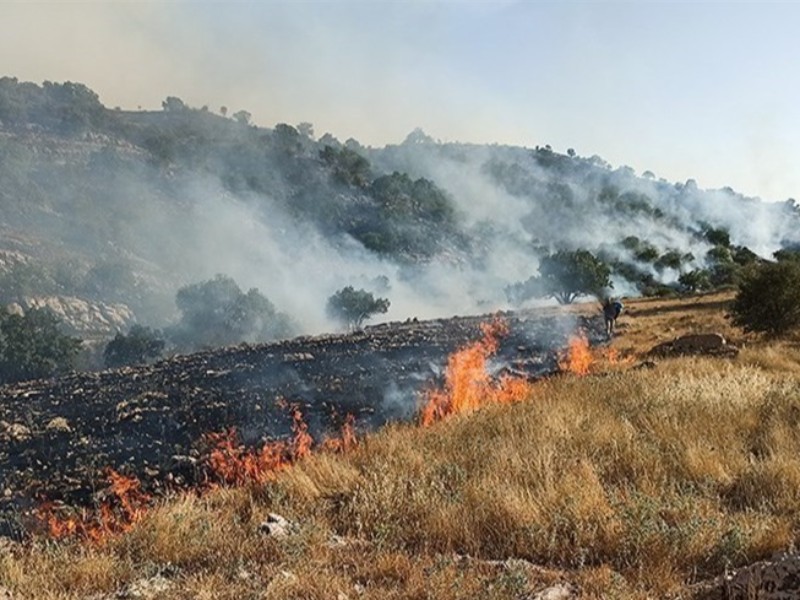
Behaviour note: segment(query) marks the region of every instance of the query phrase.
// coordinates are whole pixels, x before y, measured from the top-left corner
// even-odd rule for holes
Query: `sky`
[[[0,1],[0,74],[26,81],[75,81],[88,85],[108,107],[159,109],[165,96],[178,96],[191,106],[250,111],[257,125],[313,123],[316,136],[329,132],[343,141],[351,137],[368,146],[399,143],[417,126],[441,141],[510,144],[531,147],[548,144],[561,153],[573,147],[580,156],[599,155],[616,167],[624,165],[673,181],[696,180],[701,189],[729,186],[742,193],[775,202],[800,197],[800,38],[800,2],[731,2],[481,1],[247,1]]]

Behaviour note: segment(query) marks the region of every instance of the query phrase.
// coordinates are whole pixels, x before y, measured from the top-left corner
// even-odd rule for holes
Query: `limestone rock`
[[[1,435],[13,441],[24,441],[30,438],[32,433],[30,428],[21,423],[8,423],[3,420],[0,424],[0,435]]]
[[[260,532],[275,538],[285,538],[292,534],[297,532],[297,525],[294,523],[275,513],[270,513],[266,521],[262,522],[259,527]]]
[[[546,588],[536,593],[531,600],[572,600],[579,597],[578,590],[576,586],[570,583],[560,583]]]
[[[98,302],[91,302],[81,298],[66,296],[38,296],[23,298],[19,305],[23,312],[37,308],[46,308],[52,311],[59,319],[63,321],[71,334],[82,338],[102,336],[108,336],[120,330],[127,330],[135,321],[135,316],[133,312],[127,305],[119,303],[109,304]]]
[[[49,421],[45,427],[46,431],[55,432],[67,433],[71,432],[71,428],[67,420],[63,417],[54,417]]]
[[[156,576],[135,581],[127,586],[123,591],[117,594],[117,598],[143,600],[154,600],[161,597],[172,585],[168,579],[161,575]]]

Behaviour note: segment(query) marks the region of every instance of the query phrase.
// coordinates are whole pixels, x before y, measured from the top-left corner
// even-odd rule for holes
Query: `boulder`
[[[127,305],[118,303],[110,304],[89,301],[81,298],[66,296],[36,296],[38,297],[24,297],[15,310],[24,312],[37,308],[46,308],[53,312],[66,326],[69,334],[84,338],[88,338],[101,336],[106,337],[114,334],[119,331],[127,331],[135,321],[135,316],[133,312]]]
[[[532,600],[572,600],[579,597],[579,591],[577,587],[570,583],[560,583],[546,588],[536,593],[532,598]]]

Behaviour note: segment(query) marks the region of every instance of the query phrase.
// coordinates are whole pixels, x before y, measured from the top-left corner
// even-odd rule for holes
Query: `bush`
[[[73,369],[82,343],[79,339],[62,334],[59,329],[60,321],[48,309],[31,309],[24,315],[12,314],[0,309],[0,383],[8,383],[57,375]]]
[[[382,298],[375,298],[373,294],[362,289],[356,290],[350,285],[334,293],[328,300],[327,309],[329,316],[345,324],[352,329],[360,328],[365,320],[377,313],[386,313],[390,305],[390,300]]]
[[[712,287],[711,278],[709,271],[701,269],[695,269],[682,274],[681,274],[678,280],[683,289],[691,293],[708,290]]]
[[[262,342],[289,337],[294,332],[294,326],[288,316],[276,310],[273,304],[254,287],[245,294],[231,277],[218,274],[214,279],[183,287],[176,293],[176,303],[181,313],[181,320],[168,331],[171,339],[178,347],[194,349],[225,346],[242,342]]]
[[[127,336],[119,332],[106,346],[103,353],[105,366],[113,368],[131,364],[142,364],[161,358],[165,345],[164,339],[160,339],[159,333],[141,325],[133,325]]]
[[[800,263],[792,261],[775,263],[765,263],[747,270],[742,279],[732,309],[733,323],[748,332],[761,332],[770,335],[782,335],[800,327]]]

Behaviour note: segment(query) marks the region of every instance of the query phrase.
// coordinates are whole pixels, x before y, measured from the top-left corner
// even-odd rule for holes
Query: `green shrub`
[[[161,358],[166,342],[161,338],[158,332],[140,325],[133,325],[127,335],[119,333],[106,346],[103,353],[104,362],[107,367],[117,367],[125,365],[146,363]]]
[[[81,340],[62,334],[59,328],[59,319],[46,309],[31,309],[24,315],[12,314],[0,309],[0,383],[8,383],[57,375],[73,369],[82,344]]]
[[[775,263],[766,263],[750,268],[743,276],[732,309],[733,323],[747,331],[761,332],[771,335],[782,335],[800,327],[800,263],[792,261]]]
[[[329,316],[345,324],[352,329],[360,328],[365,320],[378,313],[386,313],[390,305],[390,300],[382,298],[375,298],[372,293],[362,289],[356,290],[350,285],[334,293],[328,300],[327,309]]]

